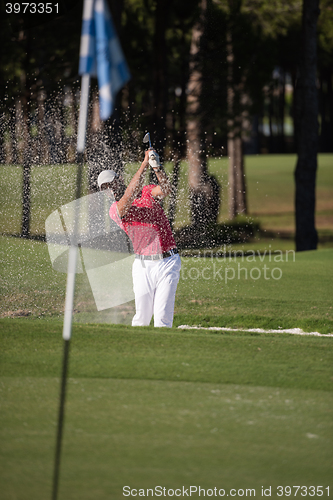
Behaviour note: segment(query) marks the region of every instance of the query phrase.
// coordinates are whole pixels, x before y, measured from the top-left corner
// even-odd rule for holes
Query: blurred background
[[[297,87],[304,65],[304,44],[302,40],[302,0],[281,1],[273,0],[107,0],[132,77],[130,81],[118,94],[115,111],[109,120],[102,122],[99,117],[97,81],[93,79],[91,84],[85,167],[84,193],[96,191],[96,178],[103,168],[115,168],[124,173],[128,180],[142,157],[144,147],[142,139],[146,131],[150,132],[153,144],[160,154],[174,187],[173,194],[164,204],[180,248],[208,248],[252,242],[270,243],[280,248],[294,248],[295,228],[295,169],[299,155],[299,130],[302,125],[302,107],[297,106]],[[73,199],[75,190],[76,137],[80,98],[79,57],[83,0],[52,3],[52,13],[23,13],[22,2],[1,2],[0,40],[0,181],[1,200],[0,232],[44,239],[46,218],[57,207]],[[333,8],[330,0],[321,0],[316,27],[316,57],[317,141],[318,167],[310,182],[315,185],[316,204],[315,221],[319,246],[333,246]]]

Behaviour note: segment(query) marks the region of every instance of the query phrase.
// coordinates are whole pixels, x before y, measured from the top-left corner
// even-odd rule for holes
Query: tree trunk
[[[230,219],[234,219],[239,214],[247,214],[246,197],[246,192],[244,166],[243,156],[242,133],[242,124],[243,118],[241,112],[241,96],[244,83],[242,80],[238,85],[234,80],[234,56],[231,30],[227,35],[227,53],[228,75],[228,87],[227,91],[228,109],[228,144],[229,172],[228,176],[229,182],[228,214]]]
[[[166,138],[166,119],[168,95],[167,62],[166,32],[171,2],[171,0],[158,0],[156,3],[154,35],[154,46],[152,74],[153,80],[153,123],[154,127],[153,134],[154,146],[158,152],[163,163],[163,157]]]
[[[18,150],[17,143],[18,143],[16,131],[16,111],[15,107],[10,111],[9,124],[10,133],[11,153],[11,162],[15,165],[19,164],[18,163]]]
[[[333,78],[333,74],[332,67],[328,72],[327,82],[328,88],[328,92],[329,114],[329,130],[328,135],[329,151],[332,152],[333,150],[333,97],[333,86],[332,82]]]
[[[295,108],[295,118],[297,122],[297,130],[296,145],[298,157],[295,173],[296,192],[295,201],[296,229],[296,251],[312,250],[317,248],[318,237],[315,225],[315,196],[318,141],[318,105],[316,81],[317,46],[316,37],[316,28],[319,12],[319,0],[303,0],[302,48],[302,57],[298,79],[296,85]]]
[[[272,82],[269,88],[269,104],[268,108],[269,128],[269,153],[272,154],[276,153],[275,148],[274,132],[273,128],[274,106],[274,87]]]
[[[30,235],[30,177],[31,165],[31,146],[30,123],[30,83],[29,74],[31,50],[31,36],[28,29],[26,32],[26,47],[25,68],[21,75],[22,93],[23,125],[24,142],[23,165],[23,187],[22,200],[23,204],[22,211],[22,219],[21,236],[27,239]]]
[[[278,153],[285,153],[285,136],[284,132],[285,110],[285,71],[282,69],[281,79],[279,79],[279,99],[278,103],[279,111],[279,127],[278,148]]]
[[[66,161],[69,163],[75,163],[76,159],[76,150],[77,136],[76,132],[77,128],[77,119],[75,105],[75,98],[74,94],[73,89],[69,90],[67,95],[68,103],[68,114],[69,112],[68,120],[68,124],[71,130],[71,134],[68,143],[68,147],[66,153]]]
[[[6,162],[5,143],[4,137],[5,129],[5,117],[3,113],[1,117],[0,115],[0,164],[4,164]]]
[[[176,205],[178,188],[180,168],[181,159],[178,155],[175,159],[172,176],[172,191],[170,197],[168,215],[169,222],[172,229],[174,228],[174,224],[176,215]]]
[[[38,106],[38,153],[37,155],[38,159],[38,163],[41,164],[47,165],[49,162],[48,148],[46,139],[45,130],[45,103],[46,95],[45,91],[42,90],[38,92],[37,100]]]
[[[172,176],[172,191],[170,196],[168,216],[171,227],[173,230],[175,222],[177,205],[177,198],[181,160],[186,156],[186,109],[187,97],[186,92],[188,80],[187,47],[185,37],[185,28],[182,23],[181,55],[182,64],[180,93],[175,94],[175,108],[178,113],[173,113],[173,124],[172,128],[173,132],[173,136],[174,166]],[[179,122],[176,128],[176,114]]]
[[[332,93],[332,71],[329,67],[321,70],[320,77],[320,98],[319,100],[320,104],[321,126],[319,142],[319,152],[332,152],[333,139],[332,135],[333,129],[333,125],[332,121],[333,117],[332,108],[333,110]]]
[[[201,0],[201,17],[197,24],[193,27],[190,54],[190,67],[188,87],[187,104],[188,119],[187,124],[187,157],[189,168],[189,183],[192,223],[195,226],[206,228],[208,223],[212,222],[216,224],[219,207],[219,186],[215,178],[208,174],[205,142],[203,137],[202,124],[202,116],[201,102],[202,88],[202,62],[205,55],[200,50],[200,43],[204,30],[204,24],[207,6],[207,0]]]
[[[106,161],[111,154],[112,147],[109,145],[112,144],[113,137],[112,136],[109,142],[104,135],[104,122],[102,122],[100,118],[99,101],[99,97],[97,89],[91,92],[91,101],[89,107],[87,133],[87,145],[86,152],[88,167],[88,188],[90,193],[98,192],[97,178],[100,172],[105,169],[109,168]]]

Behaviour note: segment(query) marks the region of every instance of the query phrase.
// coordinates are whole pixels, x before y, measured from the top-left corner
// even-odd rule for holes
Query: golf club
[[[146,133],[143,139],[144,144],[145,143],[149,143],[149,148],[152,148],[150,136],[150,135],[149,131],[148,133]]]

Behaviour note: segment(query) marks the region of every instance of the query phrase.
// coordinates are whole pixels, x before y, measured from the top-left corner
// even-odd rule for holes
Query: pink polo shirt
[[[155,185],[148,185],[143,188],[140,197],[134,200],[131,207],[125,216],[121,220],[117,210],[117,201],[111,205],[109,213],[110,217],[125,231],[132,241],[135,254],[150,255],[160,254],[176,247],[175,242],[169,222],[163,210],[158,201],[154,199],[151,192]]]

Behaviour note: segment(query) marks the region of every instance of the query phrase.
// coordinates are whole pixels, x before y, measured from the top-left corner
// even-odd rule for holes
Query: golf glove
[[[149,154],[149,164],[153,169],[154,170],[160,170],[161,165],[159,156],[155,151],[151,151]]]

